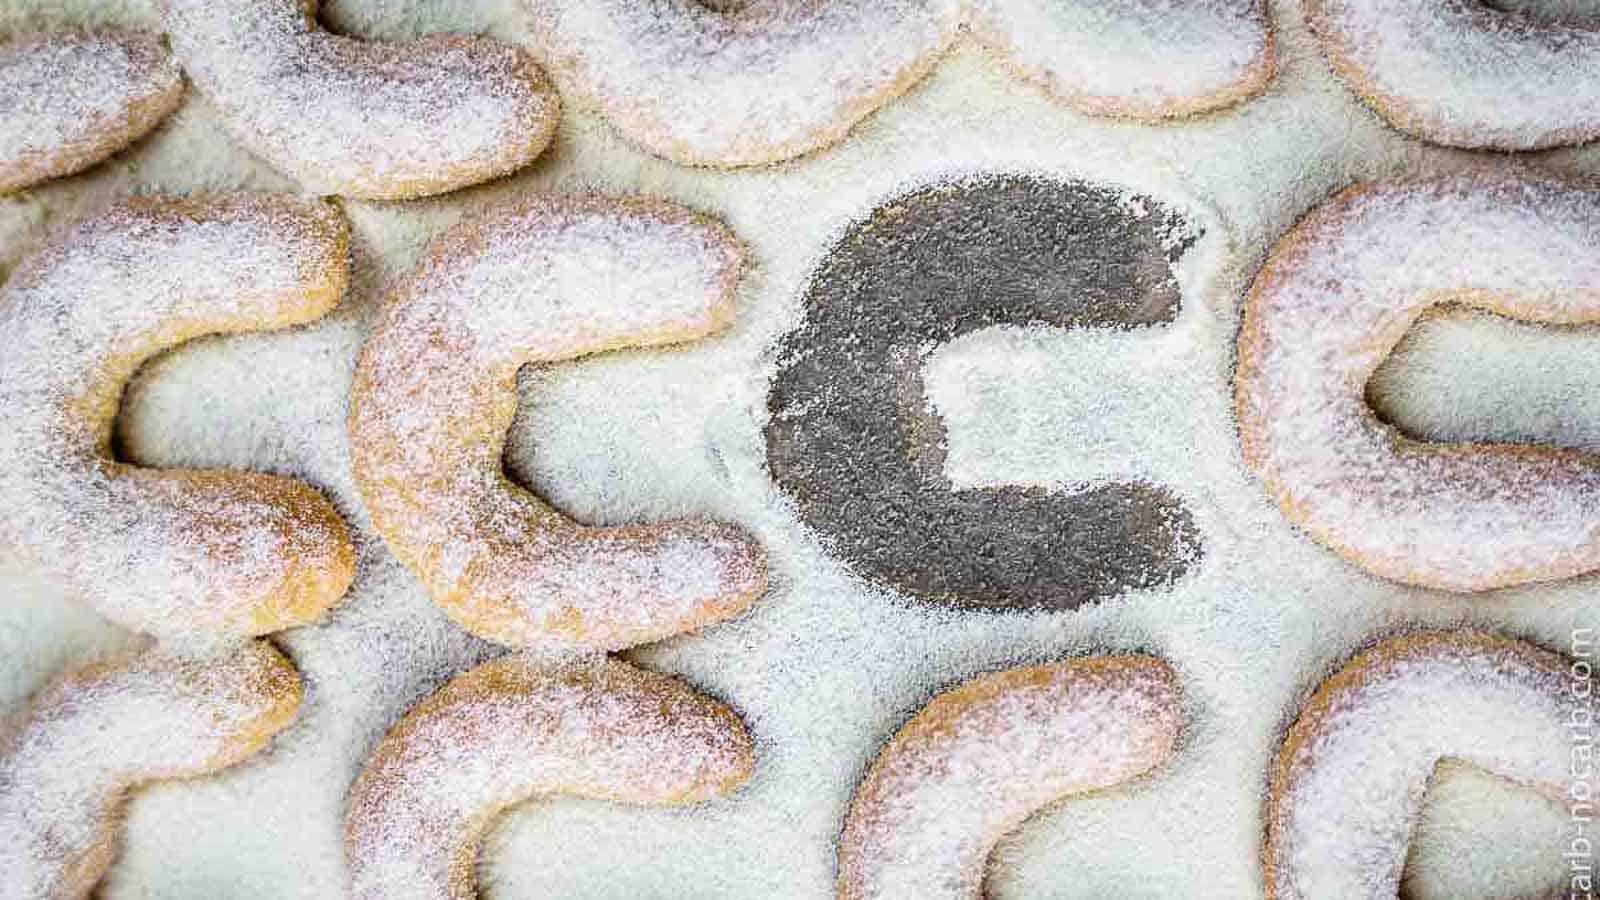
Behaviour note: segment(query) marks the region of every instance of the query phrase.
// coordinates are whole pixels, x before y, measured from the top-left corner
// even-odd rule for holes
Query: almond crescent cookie
[[[559,100],[543,71],[519,48],[482,36],[436,35],[405,43],[363,42],[327,33],[316,24],[316,0],[164,0],[165,19],[175,52],[196,88],[216,105],[229,132],[243,144],[312,191],[370,199],[402,199],[442,193],[505,175],[530,163],[550,143],[559,118]]]
[[[1342,557],[1381,577],[1421,586],[1464,592],[1571,577],[1600,567],[1600,456],[1540,446],[1420,442],[1379,420],[1365,402],[1365,384],[1423,311],[1440,303],[1460,304],[1531,322],[1569,324],[1600,321],[1600,187],[1533,174],[1479,174],[1357,185],[1313,211],[1276,245],[1248,295],[1239,341],[1236,401],[1244,457],[1289,519]]]
[[[192,777],[218,771],[251,756],[293,720],[302,698],[302,684],[292,665],[267,642],[253,640],[221,656],[202,659],[177,657],[157,649],[73,671],[37,694],[17,729],[0,740],[0,882],[14,900],[73,900],[87,897],[116,857],[120,809],[129,790],[147,782]]]
[[[102,161],[145,135],[178,106],[184,90],[180,72],[156,37],[137,33],[99,32],[72,32],[31,36],[0,45],[0,194],[81,171]]]
[[[376,529],[455,621],[482,637],[516,648],[556,644],[611,650],[659,639],[739,614],[766,588],[765,552],[750,536],[731,526],[700,520],[606,528],[579,526],[506,478],[501,463],[504,441],[517,407],[516,375],[524,364],[556,362],[620,348],[657,346],[712,334],[728,325],[743,251],[731,234],[715,221],[663,202],[593,197],[544,197],[463,224],[441,237],[388,298],[362,355],[354,385],[350,419],[355,475]]]
[[[355,900],[472,900],[477,897],[476,864],[480,840],[503,810],[538,796],[565,795],[633,804],[672,805],[696,803],[726,794],[749,779],[754,764],[752,743],[739,718],[727,707],[676,680],[603,657],[555,664],[508,656],[462,674],[411,710],[384,738],[351,789],[345,843]]]
[[[213,639],[264,634],[311,621],[342,596],[353,576],[355,555],[344,521],[320,493],[299,480],[256,473],[145,469],[114,459],[111,434],[124,388],[140,365],[159,352],[200,336],[285,327],[317,320],[338,302],[346,286],[347,228],[332,206],[271,195],[227,195],[200,199],[147,198],[131,200],[69,228],[59,240],[21,264],[0,292],[0,405],[7,417],[0,436],[0,546],[60,580],[110,620],[156,636]]]
[[[1172,755],[1185,719],[1177,679],[1166,663],[1149,656],[1091,658],[1005,671],[980,677],[936,697],[889,740],[856,790],[840,840],[837,883],[839,900],[980,900],[987,859],[1000,839],[1044,806],[1069,796],[1125,783],[1165,763]]]
[[[1572,723],[1578,709],[1571,691],[1570,661],[1524,642],[1477,632],[1425,632],[1386,640],[1362,654],[1322,684],[1285,737],[1272,772],[1264,864],[1269,900],[1391,900],[1398,895],[1411,835],[1420,814],[1429,779],[1440,762],[1450,758],[1561,800],[1568,791]]]

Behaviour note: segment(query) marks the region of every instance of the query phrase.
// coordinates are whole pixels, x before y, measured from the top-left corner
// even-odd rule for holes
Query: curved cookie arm
[[[650,152],[681,164],[723,167],[762,165],[795,157],[837,141],[860,120],[904,92],[931,70],[957,34],[963,11],[963,0],[758,0],[721,13],[696,0],[522,0],[533,16],[536,37],[557,76],[592,97],[616,131]]]
[[[974,35],[1022,74],[1068,104],[1088,114],[1146,119],[1174,118],[1209,112],[1239,103],[1265,89],[1275,70],[1274,38],[1265,0],[1128,0],[1112,3],[1095,0],[974,0],[970,26]]]
[[[1449,757],[1560,799],[1568,791],[1571,740],[1569,722],[1577,707],[1570,691],[1569,661],[1523,642],[1475,632],[1434,632],[1391,639],[1364,653],[1321,685],[1286,736],[1273,769],[1264,864],[1269,899],[1276,900],[1338,900],[1397,897],[1411,835],[1421,811],[1429,779],[1440,762]]]
[[[442,193],[511,173],[535,159],[552,139],[559,116],[559,99],[541,69],[520,49],[489,38],[439,35],[401,44],[361,42],[323,32],[315,21],[315,3],[292,0],[165,0],[165,19],[175,52],[195,86],[216,104],[229,131],[242,143],[313,191],[372,199],[402,199]]]
[[[855,792],[840,840],[837,895],[843,900],[978,900],[987,859],[999,840],[1044,806],[1064,797],[1116,785],[1146,773],[1171,758],[1184,718],[1179,688],[1170,667],[1156,658],[1135,656],[1094,658],[987,674],[936,697],[888,742]]]
[[[501,461],[505,436],[516,412],[516,373],[525,363],[561,361],[616,348],[657,345],[711,334],[727,324],[743,251],[725,227],[669,204],[594,198],[544,198],[459,227],[441,238],[386,302],[356,373],[350,419],[355,475],[377,530],[457,623],[479,635],[513,647],[558,642],[613,650],[677,634],[739,613],[766,588],[765,554],[752,538],[729,526],[699,520],[602,529],[579,526],[506,478]]]
[[[1416,138],[1448,146],[1523,151],[1580,143],[1600,138],[1600,29],[1589,23],[1539,20],[1525,13],[1505,11],[1481,0],[1308,0],[1306,18],[1334,72],[1391,126]]]
[[[178,106],[184,87],[178,70],[155,37],[134,33],[72,32],[28,37],[0,46],[0,194],[78,172],[102,161],[145,135]]]
[[[556,664],[508,656],[462,674],[414,708],[383,739],[352,788],[346,822],[346,849],[355,900],[473,900],[479,840],[503,810],[537,796],[564,795],[634,804],[673,805],[696,803],[726,794],[745,782],[753,770],[753,750],[749,736],[733,710],[674,679],[604,658]]]
[[[1458,303],[1526,321],[1562,324],[1600,321],[1600,187],[1546,177],[1479,174],[1420,181],[1401,181],[1355,186],[1310,214],[1275,246],[1247,297],[1240,334],[1236,402],[1244,457],[1289,519],[1344,558],[1381,577],[1432,588],[1467,592],[1568,577],[1600,567],[1600,456],[1538,446],[1420,442],[1377,419],[1363,395],[1371,376],[1424,310],[1440,303]]]
[[[336,304],[345,289],[347,234],[342,218],[328,205],[268,195],[232,195],[200,200],[136,199],[72,227],[58,242],[22,263],[0,294],[0,405],[8,417],[0,433],[0,541],[61,580],[108,618],[133,629],[167,637],[211,638],[263,634],[310,621],[342,596],[354,573],[354,551],[342,519],[319,493],[298,480],[244,472],[151,470],[114,461],[111,430],[127,382],[143,362],[157,353],[202,335],[279,328],[315,320]]]
[[[257,640],[216,659],[186,659],[151,650],[122,661],[93,665],[69,674],[36,696],[18,730],[0,741],[0,876],[9,896],[21,900],[62,900],[87,897],[116,857],[118,811],[129,789],[147,782],[197,776],[226,768],[256,753],[295,717],[303,692],[294,667],[268,644]]]

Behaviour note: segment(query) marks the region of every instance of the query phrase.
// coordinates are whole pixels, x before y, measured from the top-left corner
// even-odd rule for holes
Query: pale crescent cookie
[[[1089,0],[887,0],[753,0],[715,4],[697,0],[522,0],[533,14],[536,36],[556,74],[590,96],[618,133],[656,155],[687,165],[734,167],[780,162],[835,143],[860,120],[903,93],[936,66],[966,21],[980,40],[995,49],[1026,77],[1042,83],[1052,94],[1091,114],[1156,119],[1189,115],[1231,105],[1259,92],[1273,74],[1273,40],[1264,0],[1185,2],[1170,0],[1100,3]]]
[[[1462,762],[1562,801],[1568,789],[1571,742],[1569,716],[1576,710],[1567,660],[1521,641],[1475,632],[1431,632],[1389,639],[1368,650],[1322,684],[1286,735],[1273,769],[1264,864],[1269,900],[1391,900],[1398,896],[1409,845],[1432,773],[1446,758]]]
[[[165,20],[175,52],[194,85],[216,105],[229,132],[243,144],[312,191],[372,199],[402,199],[442,193],[510,173],[532,162],[551,141],[559,116],[559,100],[543,71],[519,48],[482,36],[436,35],[405,43],[363,42],[327,33],[316,22],[316,0],[164,0]]]
[[[696,0],[522,0],[533,16],[534,31],[556,76],[588,93],[613,127],[627,139],[660,156],[685,165],[732,167],[765,164],[795,157],[837,141],[856,123],[906,90],[932,69],[959,31],[964,0],[750,0],[720,11]]]
[[[157,39],[138,33],[73,32],[25,37],[0,46],[0,194],[77,172],[100,162],[142,137],[177,107],[184,91],[179,71]]]
[[[1042,85],[1051,95],[1088,114],[1146,119],[1162,119],[1194,115],[1234,105],[1260,92],[1271,79],[1275,68],[1274,40],[1265,0],[974,0],[970,27],[974,35],[1029,79]]]
[[[1569,450],[1523,445],[1424,443],[1378,420],[1363,398],[1368,379],[1424,310],[1440,303],[1461,304],[1532,322],[1564,324],[1600,321],[1600,187],[1544,177],[1471,174],[1424,181],[1369,184],[1351,188],[1307,216],[1279,242],[1249,292],[1239,342],[1236,404],[1245,459],[1290,520],[1349,561],[1385,578],[1433,588],[1468,592],[1569,577],[1600,567],[1600,457]]]
[[[517,406],[516,375],[524,364],[554,362],[619,348],[651,346],[692,339],[721,330],[729,321],[744,250],[721,224],[664,202],[593,197],[545,197],[465,223],[439,239],[389,297],[364,350],[355,379],[350,416],[354,472],[375,527],[450,616],[468,630],[499,643],[520,647],[557,643],[613,650],[670,636],[742,612],[766,587],[765,554],[753,539],[734,527],[701,520],[609,528],[578,526],[505,477],[500,459]]]
[[[737,714],[677,680],[603,657],[555,664],[508,656],[464,673],[411,710],[381,741],[352,788],[347,812],[345,846],[355,900],[474,900],[478,843],[503,810],[536,797],[564,795],[632,804],[673,805],[697,803],[727,794],[750,778],[754,763],[752,742]]]
[[[1580,21],[1536,17],[1525,12],[1500,9],[1482,0],[1308,0],[1305,15],[1335,73],[1392,127],[1423,140],[1454,147],[1531,150],[1589,141],[1600,137],[1600,27]]]
[[[57,578],[114,622],[158,636],[210,639],[262,634],[310,621],[342,596],[353,575],[355,553],[341,517],[315,489],[294,479],[244,472],[145,469],[114,460],[111,434],[125,385],[143,362],[160,352],[203,335],[284,327],[316,320],[337,303],[346,286],[347,229],[341,216],[329,205],[268,195],[233,195],[202,199],[134,199],[69,228],[59,240],[21,264],[0,293],[0,406],[6,416],[0,442],[0,551],[10,550]]]
[[[1186,717],[1176,676],[1164,662],[1148,656],[1099,657],[1005,671],[980,677],[934,698],[886,744],[855,793],[839,843],[838,895],[841,900],[979,900],[988,857],[999,840],[1039,809],[1062,798],[1124,783],[1156,768],[1171,757]]]
[[[180,658],[155,649],[118,661],[92,665],[68,674],[33,698],[18,729],[0,740],[0,883],[12,900],[72,900],[87,897],[116,857],[120,810],[129,790],[147,782],[192,777],[221,770],[254,754],[293,720],[302,698],[301,682],[292,665],[266,642],[252,641],[217,658]]]

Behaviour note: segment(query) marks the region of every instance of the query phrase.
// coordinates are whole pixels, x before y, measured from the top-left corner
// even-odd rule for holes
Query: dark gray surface
[[[856,573],[926,600],[973,608],[1071,608],[1131,589],[1161,585],[1180,575],[1200,554],[1199,536],[1187,511],[1167,489],[1147,483],[1108,483],[1070,494],[1027,488],[955,490],[943,475],[944,428],[925,402],[920,370],[927,352],[966,333],[999,324],[1069,327],[1136,327],[1172,321],[1181,303],[1171,264],[1194,243],[1193,230],[1172,212],[1146,197],[1147,214],[1136,218],[1119,194],[1095,184],[1006,175],[931,186],[896,198],[851,227],[814,273],[804,296],[804,323],[780,341],[780,370],[769,392],[768,466],[803,518]],[[1168,249],[1162,237],[1183,235]]]

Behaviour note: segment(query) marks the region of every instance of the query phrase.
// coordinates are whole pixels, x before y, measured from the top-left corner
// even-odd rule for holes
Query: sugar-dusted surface
[[[1600,137],[1600,24],[1581,3],[1550,3],[1556,15],[1539,15],[1538,4],[1494,4],[1473,0],[1309,0],[1308,17],[1334,69],[1384,118],[1401,131],[1448,146],[1526,150],[1590,141]]]
[[[936,697],[889,740],[855,793],[840,839],[839,900],[976,900],[981,897],[988,859],[999,839],[1047,804],[1078,794],[1119,785],[1146,773],[1171,757],[1183,723],[1182,699],[1175,674],[1163,662],[1150,657],[1100,657],[989,674]]]
[[[548,145],[559,117],[559,99],[544,73],[522,49],[482,36],[436,35],[405,43],[364,42],[324,32],[299,0],[164,0],[166,30],[190,80],[217,105],[231,134],[313,192],[385,199],[414,197],[445,192],[507,174],[531,162]]]
[[[615,129],[642,147],[687,165],[742,166],[780,161],[822,147],[838,139],[865,116],[902,93],[934,65],[955,36],[964,8],[964,0],[756,0],[722,11],[698,0],[523,0],[533,17],[535,35],[564,82],[594,98]]]
[[[1430,781],[1441,762],[1450,759],[1542,792],[1560,805],[1572,787],[1572,727],[1580,709],[1572,691],[1571,661],[1529,644],[1476,632],[1431,632],[1391,639],[1362,654],[1322,685],[1288,733],[1274,769],[1265,865],[1269,896],[1278,900],[1393,900],[1398,894],[1408,847]]]
[[[531,799],[569,795],[626,804],[671,806],[698,803],[727,793],[747,781],[755,764],[750,737],[733,711],[675,679],[600,657],[550,664],[513,656],[489,662],[456,678],[409,712],[379,745],[352,789],[346,829],[346,851],[356,900],[473,900],[477,895],[477,854],[482,836],[505,809]]]
[[[0,433],[0,499],[8,513],[0,525],[0,546],[68,583],[106,617],[135,630],[170,638],[204,639],[262,634],[310,621],[342,596],[353,575],[354,555],[345,526],[324,498],[301,482],[255,473],[210,471],[159,472],[115,460],[112,429],[127,382],[147,359],[185,341],[210,334],[286,327],[316,320],[340,300],[346,284],[347,225],[330,206],[276,195],[237,194],[190,201],[165,198],[131,200],[69,228],[60,239],[24,262],[0,291],[0,404],[8,423]]]
[[[1268,247],[1311,206],[1354,180],[1456,171],[1483,158],[1424,145],[1388,129],[1328,73],[1293,1],[1272,3],[1281,71],[1260,97],[1218,114],[1157,127],[1080,116],[1014,75],[965,37],[925,80],[825,151],[783,166],[726,173],[671,166],[621,140],[596,108],[571,93],[553,150],[511,179],[417,204],[344,203],[355,229],[354,290],[340,310],[310,329],[197,341],[149,363],[131,389],[117,432],[128,459],[144,464],[254,469],[302,478],[328,491],[360,537],[361,565],[352,593],[316,625],[279,636],[309,685],[301,721],[246,767],[141,791],[129,806],[123,853],[100,890],[105,900],[336,900],[346,895],[342,837],[345,792],[386,730],[423,695],[495,652],[449,621],[370,529],[350,475],[345,416],[354,364],[378,301],[436,234],[490,206],[543,192],[641,192],[688,204],[726,221],[749,249],[731,330],[675,349],[616,353],[525,373],[506,453],[511,475],[575,519],[599,525],[707,516],[749,528],[770,552],[774,588],[741,619],[626,654],[641,667],[677,674],[740,711],[757,743],[753,780],[732,797],[677,811],[560,799],[511,810],[486,837],[478,874],[488,900],[555,897],[822,900],[833,894],[836,841],[852,791],[884,741],[934,694],[985,671],[1100,652],[1151,652],[1170,661],[1183,684],[1192,726],[1166,774],[1133,790],[1090,793],[1039,813],[996,849],[985,886],[997,900],[1259,900],[1263,794],[1282,729],[1317,683],[1356,646],[1401,623],[1443,627],[1470,621],[1565,647],[1573,627],[1600,622],[1594,576],[1467,597],[1403,587],[1363,573],[1292,528],[1241,463],[1230,403],[1238,302]],[[948,431],[947,473],[957,484],[1067,486],[1105,478],[1145,477],[1180,489],[1206,542],[1204,561],[1179,582],[1071,613],[959,615],[899,601],[854,579],[786,507],[762,465],[772,346],[800,323],[800,293],[823,250],[885,198],[950,175],[999,170],[1105,180],[1168,202],[1208,229],[1179,269],[1183,312],[1166,328],[1117,333],[1055,329],[988,329],[931,351],[926,388]],[[1395,415],[1418,437],[1466,439],[1483,414],[1540,441],[1600,431],[1585,406],[1565,402],[1571,378],[1516,328],[1491,320],[1468,336],[1441,331],[1426,374],[1404,356],[1384,375],[1384,390],[1414,399]],[[151,139],[88,173],[0,201],[0,272],[38,247],[50,229],[135,190],[291,189],[293,185],[233,145],[204,97],[195,94]],[[0,575],[0,695],[9,708],[52,672],[123,636],[35,572]],[[509,0],[325,0],[324,22],[352,36],[384,40],[461,29],[532,44],[527,17]],[[1416,897],[1505,900],[1497,885],[1461,876],[1523,859],[1524,842],[1489,847],[1441,828],[1407,875]],[[144,0],[13,0],[0,6],[5,23],[72,16],[114,27],[159,24]],[[1495,163],[1578,172],[1600,172],[1600,147]],[[1435,822],[1469,822],[1455,791],[1429,814]],[[1572,329],[1569,340],[1600,349],[1594,330]]]
[[[253,755],[292,720],[301,700],[302,687],[292,665],[266,642],[251,642],[217,656],[183,657],[152,649],[116,657],[71,672],[44,688],[0,739],[0,884],[12,900],[72,900],[87,897],[116,855],[120,807],[128,790],[149,781],[190,777],[222,769]]]
[[[1231,105],[1261,90],[1274,70],[1272,33],[1264,1],[1185,3],[1156,0],[1114,4],[1050,0],[753,0],[720,4],[698,0],[522,0],[533,15],[533,36],[567,86],[592,98],[624,137],[656,154],[685,164],[734,167],[782,161],[826,146],[918,81],[940,60],[963,23],[1023,74],[1076,107],[1092,114],[1154,119],[1190,115]]]
[[[1600,567],[1600,457],[1571,451],[1515,445],[1472,446],[1417,442],[1380,421],[1365,403],[1364,388],[1374,372],[1426,308],[1449,302],[1538,322],[1573,324],[1600,321],[1600,187],[1548,178],[1474,174],[1423,182],[1388,182],[1354,188],[1315,211],[1280,242],[1252,287],[1241,332],[1237,403],[1246,458],[1289,518],[1353,562],[1387,578],[1450,590],[1482,590],[1530,581],[1562,579]]]
[[[12,191],[90,167],[146,134],[178,105],[184,91],[179,71],[157,39],[149,34],[75,31],[24,36],[0,44],[0,192]]]
[[[501,209],[440,237],[386,301],[356,374],[350,417],[354,472],[376,529],[455,620],[478,635],[511,646],[576,646],[612,650],[675,635],[742,612],[766,587],[766,560],[758,543],[734,527],[703,520],[589,529],[571,521],[504,476],[503,461],[506,432],[516,412],[516,375],[524,364],[556,362],[625,347],[650,347],[701,337],[727,328],[744,253],[737,241],[721,224],[686,209],[654,201],[583,196],[541,199]]]
[[[1275,71],[1272,29],[1265,0],[1136,0],[1116,3],[1076,0],[973,0],[971,28],[978,38],[998,51],[1009,63],[1053,94],[1087,113],[1148,118],[1187,116],[1229,106],[1263,90]]]

